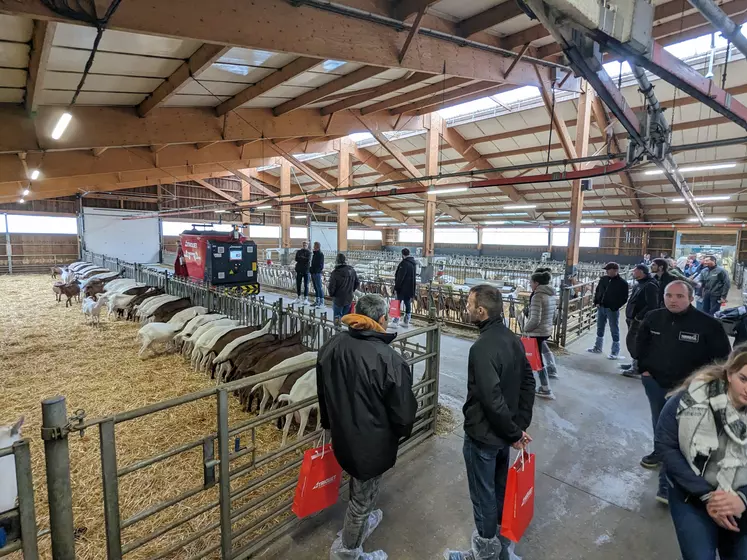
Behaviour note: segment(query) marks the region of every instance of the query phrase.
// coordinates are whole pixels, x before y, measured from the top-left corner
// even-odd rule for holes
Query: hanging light
[[[72,115],[65,111],[60,117],[52,133],[52,139],[59,140],[62,136],[72,119]]]
[[[326,200],[320,201],[324,204],[335,204],[345,202],[345,199],[328,199],[330,200]]]
[[[408,210],[407,213],[411,215],[416,214],[424,214],[425,212],[425,210]]]
[[[428,190],[426,194],[434,194],[434,195],[450,193],[463,192],[467,191],[469,187],[461,187],[457,188],[435,189]]]
[[[25,199],[24,198],[20,198],[19,201],[20,204],[24,204],[25,203]]]
[[[258,206],[255,208],[259,210],[262,209],[271,209],[272,207],[272,205],[264,205],[260,206]]]
[[[34,169],[31,171],[30,178],[32,180],[36,180],[38,179],[40,175],[40,171],[38,169]]]
[[[24,189],[22,193],[22,194],[24,197],[29,195],[30,191],[29,189]]]

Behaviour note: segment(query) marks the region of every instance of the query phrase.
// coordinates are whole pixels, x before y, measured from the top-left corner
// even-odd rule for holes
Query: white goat
[[[107,296],[101,294],[98,299],[98,300],[92,297],[86,297],[82,304],[82,311],[86,318],[86,322],[90,322],[93,326],[99,326],[100,314],[102,307],[107,303]]]
[[[115,293],[108,299],[108,315],[110,316],[114,314],[116,318],[119,314],[115,312],[120,310],[124,310],[127,306],[136,296],[132,295],[126,295],[119,293]]]
[[[195,317],[207,313],[207,308],[200,306],[194,306],[182,310],[175,314],[167,323],[177,327],[177,331],[183,329],[188,322]]]
[[[146,284],[138,283],[134,280],[130,279],[115,279],[105,284],[104,288],[104,292],[108,294],[111,293],[121,293],[131,288],[136,287],[142,287]]]
[[[317,394],[316,373],[315,367],[306,372],[293,386],[289,394],[278,395],[277,404],[286,403],[290,406],[312,397]],[[318,402],[295,412],[286,415],[281,447],[284,447],[286,443],[291,421],[294,415],[299,419],[299,430],[296,438],[299,439],[303,436],[308,420],[310,414],[313,409],[317,409],[317,422],[316,431],[321,427],[321,418],[318,408]]]
[[[203,315],[199,315],[188,321],[180,333],[175,336],[173,343],[175,347],[176,351],[180,351],[187,340],[189,340],[197,329],[204,324],[218,320],[226,317],[225,315],[219,314],[205,314]]]
[[[138,317],[140,322],[144,323],[160,305],[180,298],[176,296],[165,294],[152,297],[145,300],[138,308],[136,312],[136,317]]]
[[[269,400],[273,400],[269,410],[273,409],[280,390],[288,375],[283,375],[260,383],[254,386],[250,393],[250,402],[252,393],[261,387],[263,391],[259,409],[259,415],[262,415]],[[316,360],[317,352],[306,352],[296,356],[287,359],[271,368],[267,373],[270,373],[279,369],[298,364],[311,359]]]
[[[0,514],[10,510],[16,507],[17,491],[16,470],[14,457],[13,454],[0,458]],[[0,426],[0,450],[11,446],[21,439],[21,427],[24,421],[24,417],[22,417],[13,425]]]
[[[259,330],[240,337],[231,342],[222,350],[220,354],[213,359],[212,363],[216,368],[220,368],[229,358],[229,354],[241,344],[245,342],[262,336],[268,333],[271,328],[273,323],[272,321],[268,321],[264,327]],[[219,377],[220,380],[223,377]]]
[[[204,325],[198,328],[189,340],[186,341],[182,349],[182,354],[191,361],[195,354],[194,352],[196,348],[204,346],[217,331],[216,329],[227,327],[233,327],[239,325],[238,321],[225,318]]]
[[[178,330],[175,326],[167,323],[149,323],[140,328],[136,336],[136,340],[142,344],[138,354],[139,357],[143,358],[147,350],[156,343],[163,343],[168,345],[173,339]]]
[[[64,269],[61,274],[61,281],[66,284],[72,282],[75,278],[75,273],[72,271],[68,269]]]

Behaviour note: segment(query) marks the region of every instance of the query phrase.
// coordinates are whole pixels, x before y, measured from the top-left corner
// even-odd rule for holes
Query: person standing
[[[722,303],[726,303],[730,287],[730,281],[728,273],[721,267],[717,266],[715,257],[710,255],[705,257],[704,262],[705,266],[700,276],[700,280],[702,285],[702,297],[703,299],[702,310],[709,315],[713,316],[720,308]]]
[[[349,328],[333,337],[319,350],[316,369],[320,419],[323,429],[331,431],[334,453],[340,465],[351,476],[349,488],[350,499],[341,533],[333,543],[330,552],[330,560],[375,560],[387,558],[383,551],[363,553],[363,543],[383,519],[383,511],[374,508],[379,492],[382,475],[395,465],[400,439],[410,437],[415,420],[417,402],[412,390],[413,379],[410,366],[390,345],[397,335],[386,331],[388,305],[380,295],[366,294],[358,301],[355,314],[346,315],[343,321]]]
[[[508,539],[499,535],[509,463],[510,447],[521,451],[533,440],[526,432],[531,422],[535,393],[535,380],[520,341],[503,323],[503,301],[499,289],[488,285],[477,285],[470,290],[467,305],[468,319],[479,327],[480,335],[469,351],[468,364],[467,397],[463,408],[465,433],[463,451],[476,528],[472,536],[470,550],[464,552],[447,550],[444,557],[450,560],[497,559],[509,557],[513,546]],[[510,554],[501,553],[504,547]]]
[[[647,254],[644,254],[642,262],[639,264],[642,264],[648,267],[650,267],[650,266],[652,262],[651,256],[649,253],[645,253]]]
[[[398,265],[395,274],[395,295],[401,306],[404,302],[405,310],[405,317],[402,326],[409,326],[411,318],[411,302],[416,292],[416,273],[417,267],[415,259],[411,256],[409,248],[403,248],[401,252],[403,258]],[[390,327],[396,327],[399,325],[399,318],[394,318]]]
[[[637,281],[631,292],[626,309],[626,321],[628,328],[626,339],[626,345],[631,357],[631,364],[620,366],[626,377],[638,378],[640,375],[637,363],[636,338],[641,323],[648,312],[658,308],[659,297],[657,284],[650,274],[647,265],[639,264],[633,269],[632,276]]]
[[[309,274],[311,257],[311,253],[308,249],[308,244],[305,240],[302,244],[302,248],[295,252],[295,264],[297,295],[296,303],[308,304],[309,280]],[[301,296],[301,288],[303,282],[303,299]]]
[[[548,372],[546,365],[545,354],[542,350],[546,342],[552,335],[554,319],[557,308],[557,299],[554,289],[550,286],[551,276],[549,269],[539,268],[532,274],[530,282],[532,290],[528,306],[528,317],[524,325],[524,335],[536,339],[540,358],[541,368],[538,372],[540,386],[537,390],[537,396],[547,399],[556,399],[550,387]]]
[[[333,317],[335,322],[339,322],[343,316],[350,313],[355,291],[359,288],[360,283],[356,272],[353,267],[346,264],[346,256],[341,253],[337,255],[335,268],[330,275],[328,286],[328,293],[333,299]]]
[[[679,385],[694,371],[717,360],[723,360],[728,357],[731,347],[726,334],[719,321],[694,308],[692,304],[694,295],[692,286],[685,282],[675,280],[667,285],[664,301],[666,307],[650,312],[642,322],[637,337],[638,364],[644,389],[650,405],[652,424],[655,432],[668,392]],[[654,451],[641,459],[640,465],[651,470],[660,466],[661,460],[659,451],[654,446]],[[665,504],[668,500],[666,475],[663,468],[660,472],[657,500]]]
[[[696,372],[680,386],[663,407],[656,432],[656,444],[660,451],[669,482],[669,507],[676,534],[684,560],[714,559],[718,550],[720,559],[742,560],[747,557],[747,516],[744,511],[747,498],[747,440],[744,435],[747,431],[747,350],[744,346],[735,348],[726,362],[708,366]]]
[[[324,266],[324,255],[321,250],[321,246],[319,242],[314,242],[310,266],[310,271],[312,282],[315,292],[315,301],[312,307],[324,307],[324,296],[322,278]]]
[[[666,286],[677,279],[674,275],[669,272],[669,264],[665,258],[657,258],[652,262],[651,271],[654,275],[657,281],[659,290],[659,298],[658,307],[664,307],[664,297]]]
[[[619,274],[619,264],[615,262],[609,262],[605,266],[606,275],[600,279],[595,290],[594,303],[597,307],[597,335],[595,343],[592,348],[587,349],[588,352],[599,354],[603,352],[604,337],[606,325],[608,322],[612,339],[612,347],[608,358],[614,360],[619,358],[620,347],[619,310],[624,306],[628,299],[629,285]]]

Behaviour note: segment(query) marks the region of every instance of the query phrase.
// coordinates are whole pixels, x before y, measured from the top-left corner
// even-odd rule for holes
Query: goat
[[[293,386],[289,394],[280,394],[277,399],[278,405],[281,403],[286,403],[290,406],[317,395],[316,372],[315,368],[307,371]],[[319,430],[321,426],[321,416],[318,412],[319,407],[317,402],[293,413],[288,413],[285,418],[285,425],[283,429],[283,436],[281,444],[281,448],[285,446],[292,419],[295,413],[299,419],[299,430],[297,436],[297,440],[303,436],[311,411],[317,409],[317,421],[316,430]]]
[[[208,323],[198,328],[190,338],[186,340],[182,348],[182,353],[185,358],[191,359],[194,350],[200,343],[204,344],[210,339],[213,333],[211,333],[212,330],[224,327],[233,327],[238,325],[238,321],[227,318],[223,318],[209,323]]]
[[[70,270],[67,269],[62,271],[60,275],[62,283],[67,284],[71,282],[75,279],[76,276],[74,272]]]
[[[83,302],[82,309],[87,321],[90,319],[91,324],[95,326],[99,326],[101,308],[106,304],[107,296],[102,295],[97,299],[90,297],[85,298]]]
[[[51,275],[53,279],[56,279],[58,275],[61,275],[65,269],[65,267],[63,267],[55,265],[51,267]]]
[[[286,379],[293,373],[285,375],[279,376],[257,384],[251,390],[250,395],[260,388],[262,389],[263,393],[259,408],[259,415],[262,415],[269,400],[272,401],[270,409],[272,409],[283,385]],[[288,366],[292,366],[310,359],[316,359],[317,355],[316,351],[302,353],[302,354],[287,359],[272,367],[267,373],[269,373]]]
[[[165,293],[149,299],[141,304],[137,309],[135,316],[142,324],[150,314],[152,310],[156,309],[160,304],[177,299],[179,299],[178,296],[169,295]]]
[[[76,298],[80,302],[80,289],[79,282],[75,280],[57,287],[57,284],[54,285],[59,289],[60,297],[63,295],[67,298],[66,302],[65,307],[72,306],[72,298]],[[61,301],[59,298],[58,301]]]
[[[17,490],[16,472],[14,456],[12,454],[0,458],[0,514],[16,508]],[[21,428],[24,421],[23,415],[15,424],[0,427],[0,450],[11,446],[21,439]]]
[[[257,347],[263,347],[267,344],[272,343],[276,341],[276,336],[272,334],[268,334],[269,328],[243,336],[231,343],[227,348],[222,351],[220,355],[213,360],[213,377],[217,377],[219,383],[225,381],[231,376],[235,369],[236,364],[242,357],[246,356]]]
[[[163,343],[168,345],[173,339],[178,330],[175,325],[164,323],[149,323],[140,328],[136,336],[136,340],[140,342],[142,345],[138,353],[139,357],[143,358],[147,350],[153,345],[157,343]]]
[[[229,360],[232,352],[244,343],[260,337],[267,333],[273,325],[273,321],[269,320],[262,328],[250,333],[233,338],[226,343],[222,348],[214,347],[213,352],[218,355],[213,356],[212,360],[209,364],[207,369],[211,370],[211,377],[214,378],[216,370],[220,365]]]
[[[155,297],[164,293],[166,291],[162,288],[156,287],[149,287],[149,289],[140,295],[135,297],[128,305],[126,311],[126,315],[128,320],[134,320],[134,315],[136,310],[138,306],[148,299]]]
[[[174,345],[177,352],[182,351],[185,344],[195,333],[202,325],[226,318],[226,316],[221,314],[205,314],[195,317],[186,323],[182,331],[174,339]]]
[[[182,330],[189,321],[195,317],[207,313],[207,308],[200,306],[194,306],[182,310],[176,313],[168,322],[170,324],[177,327],[177,331]]]
[[[154,309],[147,321],[148,322],[167,322],[180,311],[188,308],[192,306],[192,303],[189,297],[181,298],[160,305]]]
[[[114,293],[109,298],[108,294],[101,297],[108,297],[108,316],[114,315],[113,314],[120,317],[126,307],[136,296],[134,295],[126,295],[118,293]]]
[[[236,326],[217,329],[211,332],[211,338],[195,348],[192,353],[192,365],[194,369],[198,371],[207,372],[208,368],[216,354],[216,346],[220,345],[221,350],[229,341],[241,336],[255,332],[258,328],[254,326]]]

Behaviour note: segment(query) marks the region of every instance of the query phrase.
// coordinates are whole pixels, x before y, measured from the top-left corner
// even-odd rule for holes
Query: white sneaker
[[[302,305],[309,305],[310,303],[308,299],[306,298],[305,297],[302,301]]]

